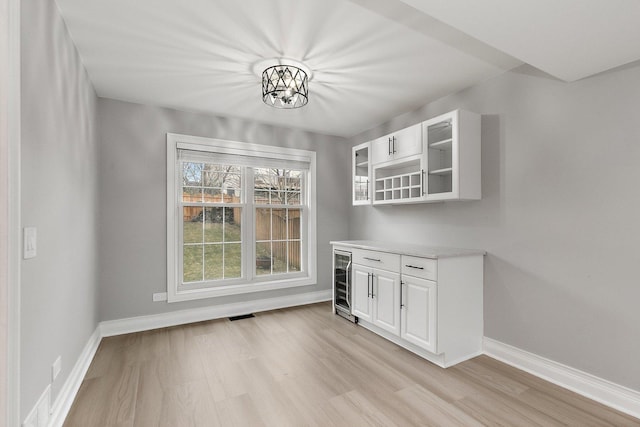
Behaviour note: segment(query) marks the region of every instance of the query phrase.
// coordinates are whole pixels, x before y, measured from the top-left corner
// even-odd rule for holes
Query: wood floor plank
[[[412,414],[412,420],[418,425],[457,426],[474,427],[483,426],[480,422],[476,420],[463,411],[457,408],[451,403],[443,399],[419,385],[417,385],[401,390],[396,393],[404,404],[405,410]]]
[[[486,356],[481,356],[447,369],[442,369],[378,336],[331,313],[330,304],[325,303],[255,314],[254,318],[232,321],[222,319],[107,338],[101,342],[65,423],[65,427],[300,426],[321,427],[352,426],[640,426],[640,421]]]
[[[240,396],[248,393],[253,388],[252,379],[246,376],[245,372],[241,369],[240,362],[207,363],[207,359],[203,359],[205,366],[205,377],[209,385],[214,401],[218,402],[226,399]]]
[[[468,396],[453,403],[454,405],[482,423],[489,425],[512,426],[561,426],[562,423],[548,415],[544,412],[524,404],[511,396],[499,392],[495,392],[488,388],[484,392]]]
[[[333,389],[327,386],[326,382],[319,382],[316,375],[311,374],[307,375],[303,373],[295,377],[285,379],[279,382],[274,392],[283,394],[294,404],[302,418],[300,425],[307,426],[315,426],[322,427],[327,426],[342,425],[334,423],[329,414],[334,410],[327,404],[331,398],[337,395]]]
[[[476,384],[494,389],[494,390],[513,395],[522,393],[530,389],[528,386],[504,374],[504,372],[491,369],[473,360],[470,360],[459,364],[451,368],[447,373],[454,374],[460,373],[458,377],[474,381]]]
[[[241,362],[241,368],[245,372],[246,376],[252,380],[252,386],[249,395],[260,417],[266,425],[295,426],[299,426],[303,417],[296,406],[295,401],[292,401],[286,394],[279,392],[278,384],[274,378],[265,367],[262,360],[257,358]]]
[[[452,402],[473,394],[478,393],[478,387],[474,384],[449,374],[448,371],[428,362],[416,355],[400,347],[397,346],[390,351],[378,351],[377,354],[384,364],[388,365],[401,372],[406,376],[411,378],[414,382],[430,390],[445,400]],[[370,334],[354,337],[353,342],[371,352],[376,352],[377,340],[379,337],[368,331]]]
[[[161,377],[158,376],[159,371],[157,361],[142,362],[140,369],[140,377],[138,383],[138,389],[136,403],[136,409],[133,423],[134,427],[159,426],[162,418],[160,409],[162,406],[164,396]]]
[[[220,424],[225,427],[242,427],[253,426],[257,427],[266,426],[252,400],[248,394],[243,395],[230,398],[216,403],[216,408]]]
[[[331,413],[335,424],[347,426],[370,426],[393,427],[398,425],[392,420],[381,410],[368,400],[363,394],[356,390],[331,398],[330,403],[336,410]]]
[[[65,423],[65,427],[103,426],[108,427],[129,427],[133,426],[139,374],[139,367],[135,365],[128,365],[121,370],[102,377],[88,379],[83,382]]]
[[[552,397],[535,389],[530,389],[516,397],[523,403],[537,409],[557,420],[562,424],[568,426],[605,427],[621,426],[625,424],[613,424],[579,409],[574,406]]]
[[[476,363],[482,364],[496,370],[501,371],[510,377],[545,395],[554,400],[562,402],[575,408],[580,411],[591,415],[601,420],[603,425],[628,426],[635,426],[640,425],[640,420],[620,412],[566,389],[551,383],[545,380],[486,356],[480,356],[472,360]]]
[[[216,427],[223,426],[218,417],[218,412],[212,399],[208,391],[208,386],[206,380],[202,380],[193,382],[186,383],[176,387],[163,390],[163,397],[162,404],[160,408],[161,414],[159,422],[156,424],[154,420],[145,421],[141,419],[141,425],[156,425],[163,427],[192,427],[205,426]]]

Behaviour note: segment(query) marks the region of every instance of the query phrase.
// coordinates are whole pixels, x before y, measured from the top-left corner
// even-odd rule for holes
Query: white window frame
[[[167,133],[167,294],[168,302],[175,302],[303,286],[313,285],[317,283],[317,256],[316,173],[316,153],[312,151],[209,138]],[[213,287],[195,287],[191,285],[183,286],[180,271],[182,240],[182,224],[179,199],[181,188],[181,171],[178,166],[178,149],[183,149],[227,155],[234,155],[308,163],[309,167],[307,178],[303,182],[306,197],[300,202],[305,204],[302,223],[306,225],[301,230],[301,237],[307,244],[302,243],[302,264],[300,273],[292,273],[255,276],[255,264],[246,278],[221,281]],[[255,233],[255,227],[252,210],[258,205],[243,206],[242,218],[242,242],[248,242]],[[247,272],[246,266],[254,263],[255,239],[251,242],[242,244],[248,249],[243,252],[243,272]],[[244,197],[253,199],[253,185],[248,185],[247,177],[253,173],[243,175],[243,189]],[[263,205],[266,209],[272,205]]]

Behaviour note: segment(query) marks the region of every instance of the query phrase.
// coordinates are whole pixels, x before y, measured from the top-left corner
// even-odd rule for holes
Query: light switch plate
[[[37,251],[37,229],[34,227],[25,227],[23,230],[23,258],[28,259],[36,257]]]

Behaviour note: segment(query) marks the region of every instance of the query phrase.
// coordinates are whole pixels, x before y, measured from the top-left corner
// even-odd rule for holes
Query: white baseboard
[[[97,327],[85,346],[68,377],[57,397],[52,407],[52,413],[48,427],[61,427],[63,424],[86,374],[98,348],[101,339],[99,327]]]
[[[51,385],[47,385],[47,386],[35,405],[22,423],[22,427],[48,427],[50,420],[51,396]]]
[[[611,382],[579,370],[489,338],[484,337],[483,345],[485,354],[489,356],[567,389],[640,419],[640,392]]]
[[[152,315],[121,319],[101,322],[99,326],[102,337],[106,337],[167,327],[246,314],[250,313],[277,309],[326,301],[330,301],[332,297],[331,289],[320,291],[244,302],[176,311]]]

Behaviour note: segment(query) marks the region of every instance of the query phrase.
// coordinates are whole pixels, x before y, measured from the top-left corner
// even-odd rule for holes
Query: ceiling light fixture
[[[294,65],[279,64],[265,69],[262,74],[262,98],[264,103],[276,108],[287,109],[301,108],[308,103],[308,77],[306,72],[302,69]]]

